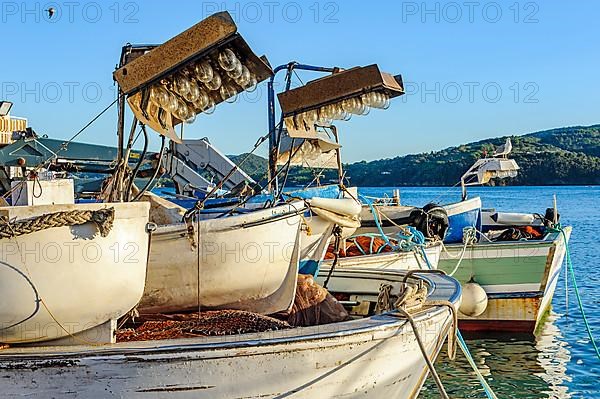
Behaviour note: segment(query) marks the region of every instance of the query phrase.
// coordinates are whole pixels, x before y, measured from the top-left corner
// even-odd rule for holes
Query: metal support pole
[[[336,148],[336,155],[338,167],[338,180],[339,184],[343,184],[343,169],[341,157],[341,150],[340,148]],[[333,124],[331,127],[336,143],[336,145],[340,143],[338,134],[337,129]]]
[[[276,74],[282,70],[287,70],[286,78],[285,91],[289,90],[291,86],[291,78],[293,70],[301,70],[328,73],[333,73],[340,68],[323,67],[301,64],[295,62],[292,62],[275,67],[273,75],[269,81],[267,86],[268,96],[268,117],[269,139],[269,181],[268,190],[271,192],[278,192],[277,165],[277,161],[279,150],[279,141],[283,128],[283,115],[281,116],[279,129],[276,129],[275,114],[275,102],[274,81]]]

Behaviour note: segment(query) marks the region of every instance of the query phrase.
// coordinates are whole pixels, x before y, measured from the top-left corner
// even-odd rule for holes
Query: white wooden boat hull
[[[65,397],[70,394],[85,397],[109,397],[113,395],[130,398],[285,398],[413,398],[417,396],[427,374],[426,366],[409,323],[404,319],[389,314],[334,324],[236,336],[116,344],[105,348],[79,347],[69,348],[69,353],[47,348],[11,348],[0,353],[0,372],[5,378],[0,379],[0,389],[6,397],[18,395],[42,395],[48,397]],[[450,327],[450,312],[446,306],[434,306],[414,316],[430,358],[436,358]],[[456,282],[446,277],[435,276],[434,290],[446,290],[446,294],[436,297],[457,303],[461,290]],[[372,285],[376,290],[381,282],[381,272],[363,271],[353,278],[354,289],[359,289],[371,277],[376,279]],[[382,280],[398,282],[403,275],[388,273]],[[332,279],[331,286],[348,285],[348,281],[340,282],[339,275]]]
[[[289,204],[225,218],[203,220],[195,224],[194,240],[199,240],[199,245],[194,246],[187,233],[187,227],[183,223],[159,226],[152,236],[145,291],[138,308],[142,313],[171,312],[204,308],[221,308],[245,310],[268,314],[288,309],[293,302],[298,268],[298,254],[300,235],[301,212],[305,209],[301,201]]]
[[[64,227],[55,227],[12,238],[0,240],[0,290],[3,298],[0,304],[0,342],[7,343],[48,341],[87,331],[123,315],[134,307],[142,296],[147,263],[148,235],[146,229],[149,207],[148,203],[107,203],[102,204],[48,205],[0,208],[10,218],[23,219],[55,212],[75,210],[94,210],[113,207],[115,211],[114,224],[107,237],[101,237],[94,223]],[[96,338],[93,333],[88,338],[84,333],[81,339],[92,341]]]

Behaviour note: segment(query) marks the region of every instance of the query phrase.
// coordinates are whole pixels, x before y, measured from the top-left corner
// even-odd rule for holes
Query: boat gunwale
[[[489,249],[497,247],[501,249],[506,249],[507,247],[518,246],[520,250],[532,247],[550,247],[561,241],[562,234],[556,232],[552,232],[545,235],[543,239],[539,240],[510,241],[498,242],[491,242],[483,241],[467,246],[467,249],[471,250],[484,249]],[[447,249],[462,250],[464,243],[453,243],[451,244],[444,244]],[[562,229],[571,229],[571,226],[567,226]]]
[[[280,213],[267,215],[255,221],[240,221],[236,224],[232,224],[219,229],[210,228],[206,229],[211,232],[222,232],[240,229],[245,229],[254,227],[277,221],[289,219],[300,215],[305,211],[306,207],[301,208],[303,209],[297,209]],[[153,234],[153,238],[164,236],[171,234],[175,234],[179,235],[188,233],[188,228],[185,222],[177,222],[179,223],[174,223],[158,225]],[[247,217],[250,215],[268,210],[255,211],[237,215],[233,215],[229,218],[219,219],[210,219],[200,220],[201,224],[212,222],[213,225],[215,220],[227,220],[236,217]],[[197,227],[198,222],[194,223]]]
[[[371,340],[375,340],[374,333],[401,328],[409,322],[396,311],[391,311],[384,313],[338,323],[255,333],[195,338],[185,338],[165,340],[122,342],[105,346],[93,346],[81,345],[72,347],[50,346],[28,347],[13,347],[0,351],[0,370],[5,369],[5,362],[18,361],[40,361],[57,359],[66,360],[70,359],[79,360],[87,358],[134,355],[154,355],[176,353],[184,351],[183,355],[193,352],[235,349],[245,349],[251,347],[259,347],[316,341],[331,340],[336,340],[343,337],[371,334]],[[445,294],[443,298],[456,305],[461,295],[461,288],[458,282],[444,275],[416,275],[426,281],[431,286],[431,293],[428,297],[435,296],[436,280],[445,282],[446,287],[453,287],[452,294],[449,298]],[[433,305],[422,309],[412,315],[415,322],[433,318],[441,313],[448,312],[447,307],[442,305]],[[246,335],[248,339],[221,342],[225,337],[244,338]],[[298,333],[292,336],[288,335],[290,331]],[[389,273],[403,276],[403,273]],[[324,329],[333,330],[324,333]],[[272,337],[280,333],[281,337]]]

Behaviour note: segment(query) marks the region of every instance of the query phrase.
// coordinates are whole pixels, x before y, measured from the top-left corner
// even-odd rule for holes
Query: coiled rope
[[[366,197],[362,195],[358,197],[369,206],[370,210],[373,215],[374,221],[378,230],[379,234],[384,240],[388,246],[397,251],[409,252],[417,248],[422,248],[425,244],[425,238],[423,234],[412,226],[397,226],[401,230],[397,233],[398,241],[399,241],[397,245],[393,244],[383,230],[379,218],[379,213],[376,209],[371,201]]]
[[[96,210],[78,210],[58,212],[45,214],[32,218],[15,221],[11,221],[4,217],[0,218],[0,239],[12,238],[51,228],[77,225],[81,225],[90,222],[95,223],[102,237],[106,237],[112,228],[114,220],[114,207]]]

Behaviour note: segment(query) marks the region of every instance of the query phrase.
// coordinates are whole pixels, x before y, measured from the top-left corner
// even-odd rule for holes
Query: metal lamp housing
[[[315,126],[299,126],[293,121],[293,117],[311,110],[316,110],[331,104],[337,104],[347,99],[356,98],[368,93],[377,92],[385,94],[389,99],[405,94],[401,75],[394,76],[381,71],[376,64],[363,67],[357,67],[340,71],[319,79],[314,80],[302,86],[278,94],[278,98],[287,128],[291,135],[302,137],[311,136]]]
[[[183,121],[164,111],[161,119],[148,115],[148,95],[151,87],[171,79],[178,74],[200,62],[208,62],[223,78],[223,84],[228,83],[238,94],[246,89],[219,69],[218,57],[221,50],[228,49],[232,50],[240,61],[260,83],[274,74],[266,57],[257,56],[237,31],[237,27],[229,13],[220,12],[205,19],[161,45],[155,47],[141,55],[137,54],[125,60],[124,64],[112,74],[138,120],[160,133],[178,141],[177,136],[172,128]],[[215,105],[225,101],[218,91],[206,90]],[[191,103],[186,103],[196,115],[202,112]]]

